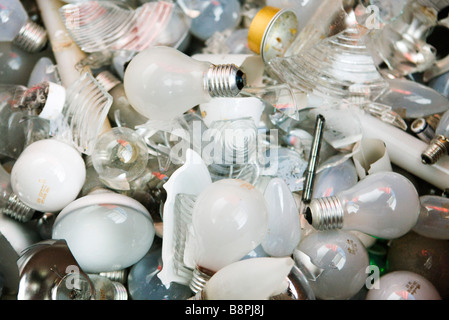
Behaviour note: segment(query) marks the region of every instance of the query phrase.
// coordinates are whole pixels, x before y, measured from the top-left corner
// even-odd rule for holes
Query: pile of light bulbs
[[[436,26],[447,28],[449,1],[393,0],[378,1],[170,0],[34,1],[0,0],[0,40],[8,45],[0,47],[0,59],[7,59],[0,71],[0,145],[1,176],[0,219],[0,298],[26,300],[359,300],[437,300],[449,298],[449,198],[449,151],[447,77],[449,69],[442,44],[429,37]],[[31,52],[42,54],[30,71],[14,65]],[[320,133],[314,119],[324,120]]]

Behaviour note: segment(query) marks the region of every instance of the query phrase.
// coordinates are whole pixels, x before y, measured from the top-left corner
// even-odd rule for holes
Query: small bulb
[[[415,273],[407,271],[394,271],[396,272],[391,272],[384,275],[374,282],[373,287],[368,292],[366,296],[366,300],[442,300],[438,292],[432,283],[425,278]]]
[[[375,173],[367,176],[352,187],[333,196],[313,199],[306,209],[305,216],[308,222],[315,228],[319,230],[341,229],[361,231],[370,235],[386,239],[392,239],[400,237],[410,231],[416,223],[420,210],[420,206],[418,194],[413,184],[401,174],[387,171]]]
[[[433,138],[429,143],[429,146],[425,149],[421,155],[422,160],[423,164],[431,165],[436,163],[443,155],[448,155],[449,151],[449,110],[444,112],[439,121],[438,125],[435,130],[435,134]]]
[[[212,274],[231,263],[239,260],[261,243],[267,231],[268,221],[268,212],[266,203],[262,193],[249,183],[238,179],[224,179],[208,185],[199,195],[194,206],[192,216],[192,226],[195,240],[193,258],[197,265],[191,285],[192,290],[196,293],[201,285],[201,276],[200,272]]]
[[[152,219],[146,208],[137,201],[127,196],[111,192],[100,192],[87,195],[72,202],[61,211],[54,223],[52,239],[65,239],[71,251],[83,270],[88,273],[96,273],[120,270],[129,267],[141,259],[151,247],[155,233]]]
[[[15,163],[11,171],[11,186],[13,191],[23,203],[36,210],[44,212],[56,212],[62,209],[76,199],[84,183],[86,176],[86,171],[83,159],[78,151],[71,146],[54,138],[35,141],[24,149]]]
[[[171,47],[158,46],[149,48],[138,53],[130,62],[125,72],[124,79],[125,91],[130,103],[137,111],[151,120],[169,120],[181,115],[191,108],[201,103],[207,102],[213,97],[232,97],[237,95],[246,83],[246,76],[239,68],[232,64],[228,65],[214,65],[208,62],[198,61]]]

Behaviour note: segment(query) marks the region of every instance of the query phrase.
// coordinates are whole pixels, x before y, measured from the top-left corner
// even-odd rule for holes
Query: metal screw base
[[[344,213],[343,208],[340,201],[337,197],[325,197],[313,199],[308,206],[305,211],[305,218],[315,229],[320,230],[326,230],[341,229],[343,225],[343,217]]]
[[[243,87],[246,86],[246,76],[237,66],[233,64],[217,65],[211,64],[205,78],[205,85],[211,97],[233,97],[239,94]]]
[[[436,163],[444,154],[448,154],[449,150],[449,142],[446,137],[440,135],[432,139],[432,140],[429,145],[426,149],[421,155],[422,163],[425,164],[430,165]]]
[[[22,49],[28,52],[33,53],[38,52],[43,49],[46,44],[48,39],[47,37],[47,33],[45,29],[39,25],[29,20],[20,30],[19,32],[13,40],[13,43]]]

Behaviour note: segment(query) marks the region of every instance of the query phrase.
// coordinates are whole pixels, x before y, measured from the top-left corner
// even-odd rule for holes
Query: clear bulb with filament
[[[238,179],[225,179],[213,183],[205,188],[199,195],[195,203],[192,214],[192,225],[194,237],[193,259],[196,265],[190,286],[193,292],[198,292],[204,285],[211,275],[230,263],[238,261],[261,243],[267,231],[268,223],[268,210],[262,193],[249,183]]]
[[[0,6],[0,41],[11,41],[20,48],[31,53],[37,52],[43,49],[47,42],[47,36],[46,31],[44,28],[30,20],[27,13],[20,0],[3,0]]]
[[[151,120],[169,120],[181,115],[189,109],[214,97],[232,97],[237,95],[246,84],[246,76],[238,67],[232,64],[226,65],[217,65],[207,62],[196,60],[173,48],[169,47],[158,46],[149,48],[138,53],[130,62],[125,72],[124,79],[125,91],[130,103],[137,111]]]
[[[307,207],[305,213],[305,218],[316,230],[326,230],[339,229],[360,231],[373,236],[385,239],[392,239],[400,237],[410,231],[416,223],[420,212],[419,196],[413,184],[403,175],[393,172],[378,172],[367,176],[352,187],[333,196],[313,199]]]
[[[429,144],[426,148],[421,155],[422,164],[433,165],[442,157],[449,154],[449,110],[444,112],[440,119],[436,128],[435,129],[435,134]]]

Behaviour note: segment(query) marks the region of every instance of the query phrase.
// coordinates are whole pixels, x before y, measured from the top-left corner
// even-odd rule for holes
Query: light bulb
[[[125,71],[124,80],[125,91],[130,103],[138,112],[152,120],[169,120],[181,115],[186,111],[197,105],[208,101],[213,97],[235,97],[246,84],[246,76],[239,68],[232,64],[226,65],[215,65],[211,63],[193,59],[181,52],[171,47],[152,47],[138,53],[130,62]]]
[[[39,140],[32,143],[24,149],[15,163],[11,171],[11,186],[13,191],[21,201],[33,209],[44,212],[56,212],[62,209],[71,202],[76,199],[84,183],[86,176],[86,171],[84,162],[79,152],[70,145],[53,138],[48,139]]]
[[[366,300],[442,300],[438,292],[432,283],[425,278],[415,273],[407,271],[394,271],[396,272],[391,272],[384,275],[374,282],[373,287],[368,292],[366,296]]]
[[[317,299],[328,300],[338,300],[349,299],[359,292],[359,291],[365,284],[365,280],[367,276],[366,270],[369,265],[369,259],[367,251],[365,247],[356,236],[348,232],[337,230],[329,231],[319,231],[311,233],[302,240],[293,254],[295,261],[299,268],[305,275]]]
[[[43,49],[47,42],[47,36],[46,31],[44,28],[30,20],[26,11],[19,0],[3,0],[0,6],[0,41],[11,41],[22,49],[28,52],[37,52]]]
[[[90,298],[93,300],[128,300],[128,293],[126,287],[121,283],[116,281],[112,281],[109,279],[103,276],[95,274],[88,274],[89,279],[91,280],[95,290],[95,294]]]
[[[287,184],[281,178],[273,178],[268,184],[264,192],[264,196],[267,204],[269,215],[269,221],[267,234],[261,244],[265,252],[271,256],[275,257],[290,256],[299,243],[301,236],[301,230],[298,209],[294,198]]]
[[[316,229],[321,230],[340,229],[361,231],[372,236],[388,239],[398,238],[411,230],[416,223],[420,210],[419,196],[413,184],[402,175],[394,172],[378,172],[367,176],[349,189],[340,192],[334,196],[312,199],[305,212],[306,219]]]
[[[445,197],[433,195],[425,195],[420,197],[421,209],[416,225],[413,227],[413,231],[423,236],[436,239],[442,239],[449,240],[449,212],[447,208],[449,207],[449,199]]]
[[[145,171],[148,161],[148,150],[143,138],[132,129],[124,127],[113,127],[100,135],[96,141],[91,155],[92,163],[102,182],[109,187],[116,190],[130,190],[132,181],[140,177]]]
[[[127,196],[111,192],[105,192],[97,191],[73,201],[62,210],[55,221],[52,234],[52,239],[64,239],[83,270],[89,273],[96,273],[120,270],[129,267],[141,259],[151,247],[155,234],[152,218],[146,208],[136,200]]]
[[[288,286],[287,278],[294,264],[293,258],[287,257],[277,258],[269,257],[263,257],[237,261],[226,266],[215,273],[208,281],[202,290],[201,295],[202,300],[266,300],[287,290]]]
[[[428,147],[422,152],[421,157],[423,164],[432,165],[436,163],[440,158],[449,153],[449,110],[444,112],[440,119],[436,128],[435,129],[435,135],[429,143]]]
[[[44,81],[49,82],[60,84],[61,82],[59,76],[57,67],[50,58],[46,57],[41,57],[35,64],[30,74],[28,81],[27,87],[31,87]]]
[[[208,185],[199,195],[195,203],[192,214],[192,223],[194,238],[194,246],[193,259],[196,264],[190,288],[196,293],[204,284],[208,274],[210,275],[227,265],[239,260],[261,243],[267,231],[269,217],[266,203],[262,193],[249,183],[238,179],[224,179]]]

